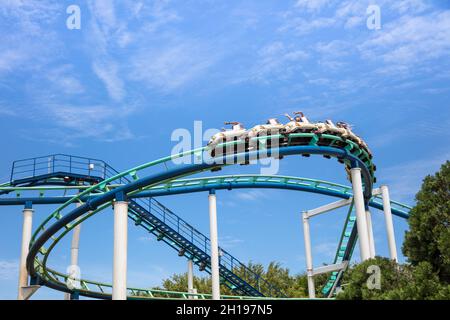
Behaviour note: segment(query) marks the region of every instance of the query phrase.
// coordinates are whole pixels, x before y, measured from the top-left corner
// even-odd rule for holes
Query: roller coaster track
[[[216,169],[225,165],[246,162],[272,156],[272,149],[257,150],[224,156],[219,160],[215,159],[207,159],[207,146],[150,162],[115,175],[86,188],[77,195],[70,197],[67,201],[49,216],[38,228],[33,236],[27,261],[27,267],[33,278],[50,287],[62,291],[73,292],[65,285],[68,276],[46,267],[49,255],[59,240],[78,224],[111,205],[112,200],[125,197],[129,199],[179,193],[201,191],[208,189],[227,189],[259,186],[265,188],[273,187],[318,193],[343,198],[351,198],[351,188],[318,180],[306,179],[287,177],[233,177],[230,182],[228,177],[182,180],[178,178],[196,173]],[[344,141],[339,137],[324,135],[319,137],[309,134],[290,134],[287,145],[277,149],[277,156],[322,154],[327,157],[334,157],[347,166],[361,168],[364,185],[364,197],[368,205],[378,208],[383,207],[378,199],[372,197],[372,188],[375,167],[366,153],[350,141]],[[105,291],[111,286],[87,280],[81,280],[83,289],[77,290],[79,294],[99,298],[110,298],[110,294]],[[197,159],[201,157],[201,161],[185,165],[178,165],[172,169],[167,168],[173,160],[187,157]],[[129,288],[129,298],[139,298],[151,296],[150,290]],[[403,217],[407,216],[408,207],[398,204],[398,208],[393,208],[393,213]],[[296,137],[311,139],[308,145],[288,145]],[[346,251],[352,252],[356,237],[352,237],[346,244]],[[68,212],[68,206],[76,202],[84,202],[81,206]],[[146,171],[161,165],[165,167],[151,174]],[[320,139],[329,139],[328,146],[320,145]],[[256,140],[267,141],[269,137],[260,137]],[[224,143],[224,145],[239,144],[239,142]],[[338,148],[334,141],[342,143]],[[137,173],[144,175],[144,178],[139,178]],[[10,186],[8,192],[12,191],[15,187]],[[204,183],[209,179],[210,184]],[[49,246],[44,246],[50,241]],[[354,233],[354,225],[351,232]],[[262,181],[257,179],[267,179]]]

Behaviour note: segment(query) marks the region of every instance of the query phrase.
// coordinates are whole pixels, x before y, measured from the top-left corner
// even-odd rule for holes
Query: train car
[[[366,142],[352,131],[350,125],[344,122],[338,122],[337,125],[340,128],[346,129],[347,133],[346,138],[357,144],[360,147],[365,150],[368,154],[369,155],[369,159],[372,159],[372,153],[368,146]]]
[[[207,145],[210,149],[210,153],[212,157],[220,156],[227,153],[227,147],[228,146],[216,147],[220,144],[233,141],[243,140],[245,141],[248,133],[242,124],[238,122],[225,122],[225,125],[232,125],[232,129],[223,129],[223,131],[213,135]],[[236,149],[232,147],[228,147],[231,151]]]
[[[267,120],[266,124],[262,125],[258,125],[249,130],[247,138],[248,140],[248,150],[259,149],[260,141],[256,140],[255,138],[267,136],[269,137],[285,133],[284,132],[284,125],[275,118],[272,118]],[[278,147],[284,140],[279,138],[275,141],[273,139],[275,138],[271,138],[260,142],[265,143],[267,148],[271,148],[273,143],[276,142]]]
[[[290,120],[284,127],[284,133],[286,136],[290,145],[305,145],[309,144],[311,137],[287,137],[291,134],[300,133],[312,133],[317,130],[317,126],[315,123],[311,123],[305,115],[301,112],[294,112],[294,118],[287,114],[284,115]]]
[[[339,127],[334,124],[332,120],[328,119],[324,122],[321,122],[317,124],[318,129],[314,132],[320,136],[318,143],[318,145],[327,146],[334,145],[332,146],[345,147],[346,144],[345,140],[348,135],[348,133],[346,129]],[[326,134],[341,137],[344,141],[339,141],[332,139],[321,137],[322,134]]]

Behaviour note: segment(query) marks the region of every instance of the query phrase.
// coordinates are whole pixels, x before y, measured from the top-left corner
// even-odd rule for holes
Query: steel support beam
[[[387,186],[383,185],[381,188],[382,197],[383,203],[383,207],[385,218],[386,227],[390,257],[393,260],[398,261],[396,243],[392,215],[390,200],[389,191]]]
[[[339,271],[347,268],[348,264],[348,261],[343,261],[345,262],[340,262],[342,263],[328,265],[316,268],[313,270],[313,274],[314,276],[319,274],[331,272],[335,271]]]
[[[188,286],[188,293],[194,293],[194,284],[193,279],[194,275],[193,274],[194,270],[193,269],[193,262],[190,258],[188,261],[188,270],[187,274]],[[190,296],[189,295],[189,299],[191,299],[194,297]]]
[[[124,201],[118,201],[114,203],[114,243],[113,266],[113,276],[112,299],[115,300],[126,300],[127,296],[127,238],[128,206],[128,202]]]
[[[307,212],[303,212],[302,216],[303,226],[304,239],[305,251],[306,260],[307,276],[308,290],[309,298],[315,298],[315,288],[314,279],[312,254],[311,243],[310,233],[309,218]]]
[[[351,171],[352,184],[354,200],[354,205],[356,213],[356,217],[357,227],[360,249],[361,261],[364,261],[370,259],[370,248],[368,232],[366,217],[363,190],[362,185],[361,168],[352,168]]]
[[[351,204],[352,200],[352,198],[348,198],[350,199],[345,199],[341,200],[322,206],[305,212],[308,218],[309,217],[310,217],[328,212]]]
[[[372,221],[371,214],[371,213],[367,208],[366,213],[367,231],[368,232],[369,240],[370,257],[373,258],[374,258],[376,254],[374,238],[373,231]]]
[[[32,235],[32,219],[33,211],[31,204],[26,204],[23,210],[23,220],[22,237],[21,252],[19,270],[18,299],[19,300],[23,300],[27,299],[26,295],[23,290],[28,286],[28,272],[26,266],[26,261],[29,251],[29,247]]]
[[[81,224],[78,224],[73,228],[72,232],[71,251],[70,249],[71,259],[71,267],[79,268],[78,262],[79,252],[79,244],[81,228]],[[69,300],[73,299],[75,300],[77,296],[69,293],[65,293],[65,300]],[[75,207],[79,207],[82,203],[77,202]]]
[[[212,300],[220,300],[220,286],[219,263],[218,235],[217,218],[217,214],[216,195],[214,191],[215,190],[211,190],[209,196],[209,208],[210,230],[210,241],[211,249],[210,247],[211,267],[212,291]]]

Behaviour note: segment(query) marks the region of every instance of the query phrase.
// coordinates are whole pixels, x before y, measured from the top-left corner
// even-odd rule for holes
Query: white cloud
[[[338,57],[345,56],[351,53],[351,50],[353,46],[348,42],[343,40],[333,40],[329,42],[320,42],[316,44],[316,50],[323,55],[325,55],[329,58],[330,57]]]
[[[103,81],[108,92],[110,97],[115,101],[121,101],[124,97],[126,93],[124,83],[119,76],[119,68],[117,63],[113,59],[101,60],[100,59],[93,62],[93,69],[98,78]]]
[[[18,277],[19,262],[15,260],[0,260],[0,280],[11,280]]]
[[[268,83],[274,80],[287,79],[293,75],[302,68],[302,65],[309,56],[309,54],[303,50],[290,46],[286,46],[282,41],[276,41],[266,45],[259,50],[257,59],[255,64],[250,72],[250,75],[244,80],[250,80],[264,83]]]
[[[74,65],[61,65],[61,66],[51,69],[46,73],[46,76],[49,80],[57,89],[62,91],[67,94],[79,94],[84,92],[85,90],[84,86],[81,83],[79,79],[75,76],[75,72],[73,66]]]
[[[388,185],[393,199],[400,201],[411,201],[419,190],[425,176],[429,174],[433,174],[438,171],[441,165],[446,161],[450,159],[450,153],[447,152],[431,158],[424,158],[412,161],[386,168],[380,168],[379,176],[384,177],[384,181],[380,181],[380,183],[384,183]]]
[[[36,70],[55,57],[55,48],[58,44],[55,34],[56,31],[49,29],[59,16],[61,8],[59,3],[44,0],[40,1],[6,0],[8,1],[2,1],[0,8],[0,20],[5,21],[2,25],[2,31],[0,34],[0,76],[4,73],[14,72],[22,70]]]
[[[31,136],[25,129],[19,130],[24,138],[35,141],[41,141],[68,146],[73,146],[78,139],[91,139],[96,141],[111,142],[122,141],[136,138],[134,134],[130,131],[126,122],[126,118],[134,109],[114,106],[102,105],[72,105],[61,103],[53,102],[43,99],[39,99],[35,101],[39,106],[38,108],[32,107],[27,108],[25,115],[34,121],[50,121],[53,125],[47,128],[43,128]]]
[[[406,15],[390,23],[383,25],[383,31],[377,33],[370,39],[362,43],[359,48],[363,57],[378,61],[385,62],[378,68],[383,72],[389,71],[391,68],[394,73],[401,71],[406,72],[412,68],[417,68],[418,66],[443,57],[448,57],[450,53],[450,10],[445,11],[434,12],[420,16],[416,16]]]
[[[332,257],[334,256],[337,248],[337,243],[333,242],[322,242],[324,243],[320,243],[313,246],[312,252],[325,258]]]
[[[429,4],[426,3],[422,0],[403,0],[399,1],[395,1],[390,4],[392,9],[396,10],[397,11],[401,14],[408,12],[419,13],[424,11],[430,7]]]
[[[281,26],[279,30],[285,32],[292,32],[299,36],[307,34],[319,29],[330,27],[336,25],[337,20],[333,17],[320,17],[310,18],[296,17],[287,20],[285,24]]]
[[[7,50],[2,50],[0,53],[0,72],[5,71],[11,71],[21,64],[26,61],[27,57],[27,55],[23,50],[13,49],[5,49]]]
[[[306,9],[308,11],[318,11],[320,10],[332,2],[333,1],[327,0],[297,0],[295,7],[302,9]]]
[[[14,110],[10,107],[5,106],[7,105],[2,105],[0,102],[0,115],[9,116],[15,116],[16,114],[15,110]]]
[[[244,240],[240,239],[230,236],[226,236],[222,237],[219,237],[219,246],[225,249],[230,249],[238,246],[244,242]]]
[[[183,40],[172,41],[172,43],[160,48],[153,47],[140,49],[131,59],[130,78],[135,81],[141,81],[151,88],[167,93],[191,84],[207,71],[219,59],[219,53],[211,46],[198,41],[185,39]]]
[[[263,192],[259,190],[253,190],[249,191],[241,192],[237,193],[237,197],[240,199],[244,200],[253,201],[266,197],[266,194]]]
[[[117,28],[117,21],[115,13],[115,0],[96,0],[94,1],[89,1],[89,5],[91,13],[92,13],[102,29],[102,31],[106,34],[110,33],[112,30]]]

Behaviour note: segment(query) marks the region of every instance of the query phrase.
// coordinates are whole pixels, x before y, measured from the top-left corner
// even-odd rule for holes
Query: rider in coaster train
[[[222,129],[222,131],[212,136],[207,146],[210,147],[211,152],[211,156],[215,157],[216,153],[216,146],[219,144],[232,141],[236,141],[241,139],[245,139],[247,136],[247,131],[241,123],[237,122],[225,122],[225,125],[232,125],[232,129]],[[225,153],[226,148],[224,145],[222,152]]]
[[[344,122],[338,122],[337,125],[338,127],[346,130],[348,134],[344,137],[356,143],[368,153],[370,159],[372,159],[372,153],[368,146],[366,142],[353,132],[350,125]]]
[[[294,112],[294,118],[293,118],[288,114],[286,112],[285,116],[290,120],[287,124],[284,125],[284,133],[287,134],[300,132],[303,133],[307,133],[312,132],[317,129],[317,128],[316,124],[310,122],[307,118],[303,113],[298,111],[299,112]]]
[[[241,123],[237,122],[225,122],[225,125],[231,125],[232,129],[222,129],[222,131],[212,136],[208,144],[210,148],[212,157],[219,153],[223,154],[227,152],[225,146],[220,150],[216,150],[216,146],[223,143],[240,140],[245,141],[245,149],[250,150],[255,149],[257,142],[254,138],[281,134],[285,136],[285,141],[288,141],[287,136],[292,133],[303,133],[328,134],[338,136],[345,140],[348,139],[367,151],[370,159],[372,158],[372,154],[366,143],[352,131],[350,125],[344,122],[339,122],[335,125],[331,120],[326,120],[325,122],[311,123],[302,112],[294,112],[294,118],[287,114],[285,114],[290,121],[284,125],[274,118],[269,119],[265,125],[257,125],[247,131]],[[306,144],[309,138],[295,137],[289,143],[298,144]],[[267,140],[267,147],[270,147],[271,141]],[[265,141],[260,142],[265,143]]]

